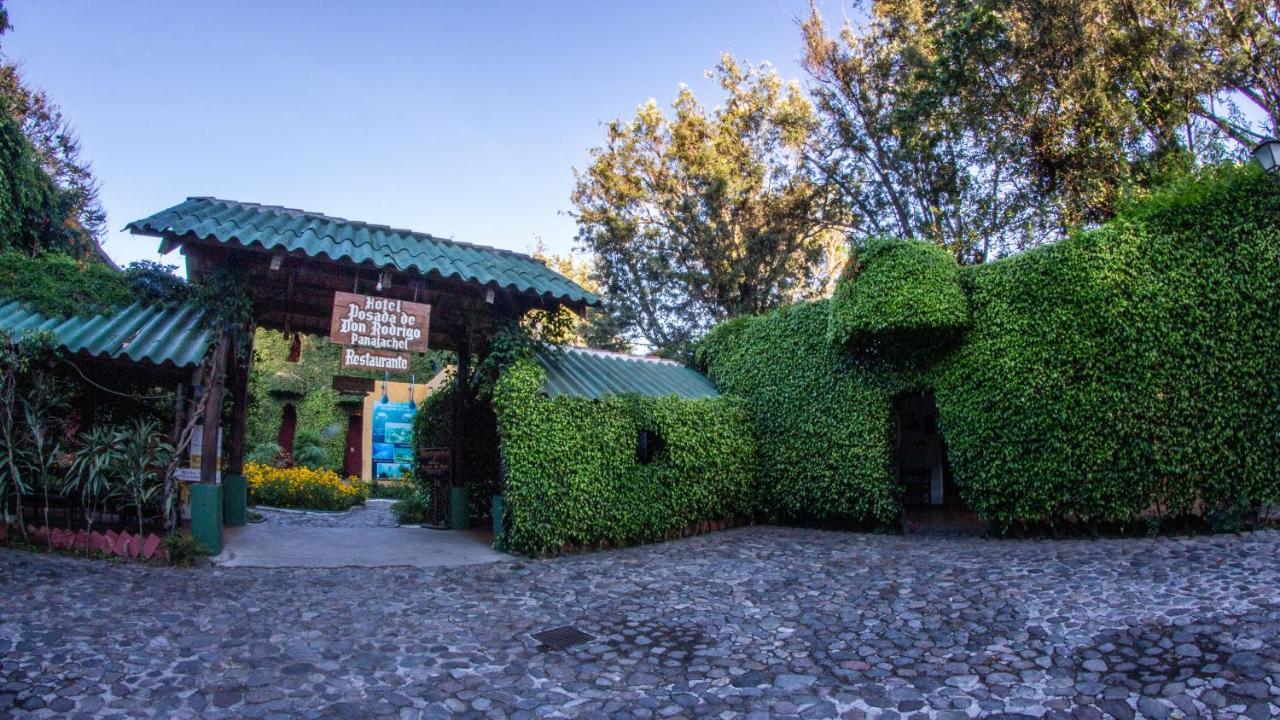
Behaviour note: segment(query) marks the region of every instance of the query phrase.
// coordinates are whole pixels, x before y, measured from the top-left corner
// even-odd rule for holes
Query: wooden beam
[[[217,481],[218,441],[221,418],[223,387],[226,358],[230,345],[230,335],[228,331],[223,330],[211,360],[212,364],[208,383],[205,390],[202,420],[202,434],[200,480],[201,484],[213,484]]]
[[[231,390],[233,404],[226,464],[225,469],[228,474],[242,474],[245,451],[245,436],[250,374],[253,360],[253,335],[251,327],[243,342],[244,348],[238,348],[233,345],[230,354],[233,361],[231,375]]]

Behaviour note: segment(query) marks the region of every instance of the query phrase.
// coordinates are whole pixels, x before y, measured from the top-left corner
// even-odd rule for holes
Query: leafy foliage
[[[523,359],[507,371],[498,384],[493,399],[499,422],[506,487],[504,495],[508,512],[507,547],[533,555],[557,551],[566,545],[624,544],[656,540],[696,522],[750,515],[755,511],[755,442],[746,410],[738,400],[727,398],[688,400],[672,397],[613,396],[597,401],[567,395],[549,399],[541,393],[545,374],[535,362]],[[641,430],[655,432],[665,448],[650,464],[637,462],[637,438]]]
[[[954,259],[938,246],[926,242],[877,239],[859,249],[839,283],[830,304],[829,337],[831,342],[850,350],[869,350],[900,354],[905,351],[935,350],[959,335],[969,320],[968,300],[960,283],[960,268]]]
[[[124,277],[138,299],[153,303],[167,303],[179,301],[189,298],[196,289],[174,273],[178,267],[149,260],[141,260],[130,263],[124,270]]]
[[[194,565],[199,558],[211,554],[196,538],[188,534],[180,533],[174,533],[166,536],[164,543],[166,553],[169,563],[176,566],[187,567]]]
[[[888,449],[891,437],[891,404],[896,378],[889,373],[859,366],[826,340],[831,301],[820,300],[788,306],[760,316],[738,318],[716,327],[698,344],[698,361],[723,392],[743,397],[752,411],[759,443],[759,471],[762,511],[788,521],[833,521],[866,524],[886,524],[897,516],[897,489],[889,468]]]
[[[877,0],[866,3],[865,23],[830,31],[815,9],[804,25],[805,59],[821,126],[810,155],[828,182],[839,188],[858,236],[917,237],[941,245],[963,260],[983,260],[1064,236],[1064,229],[1093,225],[1111,218],[1129,194],[1143,194],[1196,163],[1243,155],[1262,136],[1280,134],[1280,77],[1269,70],[1280,64],[1280,7],[1269,0],[1199,3],[1031,0],[1012,4],[998,0]]]
[[[1131,522],[1146,510],[1171,517],[1243,502],[1253,505],[1280,501],[1280,420],[1275,408],[1280,392],[1280,331],[1280,188],[1252,166],[1220,168],[1159,193],[1099,229],[970,272],[972,328],[936,380],[941,425],[965,500],[980,514],[1004,527],[1021,523]]]
[[[579,243],[595,254],[595,270],[608,305],[631,337],[672,355],[687,352],[689,343],[714,322],[736,314],[758,312],[776,305],[823,293],[843,250],[843,240],[830,227],[842,214],[829,203],[832,188],[814,181],[802,159],[804,145],[816,122],[811,107],[796,84],[783,82],[776,72],[743,68],[727,54],[713,75],[728,96],[723,105],[709,110],[686,88],[680,90],[670,118],[652,101],[638,108],[634,120],[609,123],[605,145],[591,150],[591,165],[576,174],[575,204]]]
[[[89,260],[77,260],[65,254],[47,253],[33,257],[21,252],[11,250],[0,254],[0,296],[29,303],[37,310],[47,315],[60,316],[85,315],[103,312],[109,308],[132,302],[135,297],[129,283],[121,274],[101,262]]]
[[[80,258],[87,257],[106,225],[106,214],[99,201],[97,182],[88,163],[81,158],[79,140],[59,108],[44,91],[25,82],[16,63],[4,58],[0,62],[0,139],[0,178],[10,183],[5,189],[25,196],[16,207],[27,210],[12,216],[0,211],[0,235],[5,235],[13,228],[9,220],[25,217],[27,232],[34,232],[38,242],[27,250],[56,250],[68,252]],[[0,34],[11,28],[6,19],[0,22]],[[0,240],[0,249],[10,247]]]

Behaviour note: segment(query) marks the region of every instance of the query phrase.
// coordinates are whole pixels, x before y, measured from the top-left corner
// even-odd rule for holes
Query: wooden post
[[[224,329],[215,349],[209,379],[205,389],[202,419],[202,435],[200,480],[202,484],[215,484],[219,456],[218,449],[218,439],[221,419],[225,366],[231,340],[230,331]]]
[[[187,387],[185,383],[178,383],[175,390],[175,417],[170,439],[170,444],[177,448],[181,438],[181,434],[186,422],[186,399]]]
[[[227,473],[236,474],[242,473],[245,450],[245,435],[249,382],[253,359],[253,336],[251,328],[244,343],[243,353],[233,347],[232,358],[234,362],[230,376],[233,404],[226,465],[225,469]]]
[[[464,432],[464,402],[465,394],[468,390],[468,379],[470,360],[470,338],[469,327],[464,326],[457,350],[457,369],[455,375],[455,391],[452,398],[450,440],[450,466],[451,484],[455,487],[464,487],[465,481],[462,471],[461,437]]]

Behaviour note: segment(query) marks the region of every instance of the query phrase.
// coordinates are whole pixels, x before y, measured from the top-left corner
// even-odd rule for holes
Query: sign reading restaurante
[[[331,320],[330,339],[345,346],[340,367],[399,372],[408,371],[410,365],[408,352],[427,352],[430,305],[394,299],[338,291],[335,295]]]

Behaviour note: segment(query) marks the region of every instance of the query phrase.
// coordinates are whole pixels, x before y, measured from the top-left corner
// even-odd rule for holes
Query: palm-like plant
[[[118,460],[119,474],[115,495],[122,506],[135,511],[139,534],[143,533],[146,509],[163,490],[163,473],[173,453],[173,447],[164,440],[159,430],[159,425],[155,420],[138,418],[120,430],[116,440],[120,456]]]
[[[122,454],[119,448],[120,432],[114,428],[95,428],[81,435],[79,448],[75,452],[68,476],[68,490],[78,494],[87,521],[87,532],[92,533],[95,520],[115,486],[121,463]]]
[[[58,472],[57,459],[61,452],[61,443],[55,428],[66,402],[56,382],[42,371],[32,373],[31,384],[27,392],[21,395],[20,402],[25,428],[24,441],[16,457],[24,468],[28,483],[37,487],[42,495],[44,527],[49,528],[50,496],[60,494],[63,489],[63,479]]]

